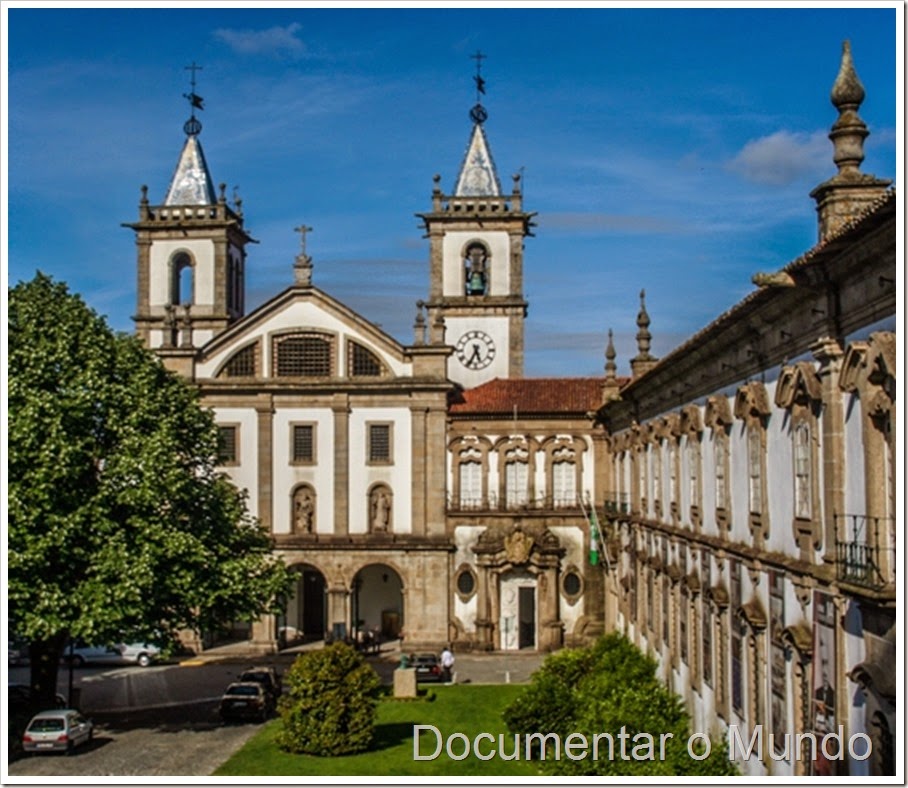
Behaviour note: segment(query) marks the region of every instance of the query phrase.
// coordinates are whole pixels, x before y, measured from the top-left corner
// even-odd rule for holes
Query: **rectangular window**
[[[700,505],[700,446],[699,441],[689,437],[688,449],[689,479],[689,503],[692,508]]]
[[[556,508],[576,506],[577,502],[576,487],[576,465],[572,462],[559,462],[554,464],[552,468],[553,482],[553,506]]]
[[[392,425],[387,423],[374,423],[368,425],[368,443],[367,452],[368,462],[374,464],[390,464],[392,461]]]
[[[223,465],[234,465],[238,464],[239,455],[238,450],[238,425],[222,425],[218,427],[218,445],[217,454],[218,464]]]
[[[293,424],[292,429],[291,462],[300,464],[311,463],[315,462],[315,427],[311,424]]]
[[[712,610],[706,591],[712,586],[711,561],[710,556],[705,550],[701,550],[701,575],[704,591],[701,595],[702,615],[701,631],[702,637],[701,647],[702,669],[702,678],[707,685],[712,686],[713,676],[713,652],[712,631],[713,627]]]
[[[811,494],[812,481],[811,474],[810,429],[806,424],[801,424],[795,429],[794,436],[795,503],[795,516],[804,519],[810,519],[812,515]]]
[[[508,462],[505,467],[506,505],[510,507],[525,506],[528,502],[528,464],[524,462]]]
[[[756,428],[751,428],[748,433],[749,493],[750,512],[756,514],[762,513],[763,482],[762,475],[762,443],[760,430]]]
[[[482,503],[482,465],[478,462],[466,462],[459,465],[460,487],[460,502],[461,508],[468,509],[480,508]]]
[[[728,507],[727,498],[727,478],[726,474],[727,464],[727,445],[725,435],[715,437],[714,441],[715,459],[716,497],[715,505],[717,509],[724,510]]]
[[[744,686],[743,663],[743,624],[735,617],[740,606],[742,595],[740,562],[736,559],[730,559],[730,568],[731,586],[730,593],[731,601],[729,614],[731,619],[731,691],[733,708],[740,715],[744,715]]]

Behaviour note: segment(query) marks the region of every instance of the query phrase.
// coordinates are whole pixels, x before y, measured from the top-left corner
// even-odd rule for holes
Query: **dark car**
[[[282,691],[281,678],[279,673],[272,667],[261,666],[249,667],[241,673],[238,679],[239,682],[253,682],[261,684],[264,689],[270,696],[275,706]]]
[[[264,722],[274,709],[274,701],[261,684],[254,682],[235,682],[228,686],[221,699],[219,709],[220,718],[224,722],[239,720],[256,720]]]
[[[437,655],[433,654],[418,654],[411,658],[410,664],[415,668],[416,674],[417,682],[443,682],[443,673],[441,665]]]
[[[42,702],[37,698],[30,685],[18,683],[8,683],[7,700],[9,715],[25,713],[30,714],[36,713],[41,707],[46,708],[50,706],[58,708],[64,708],[68,705],[66,699],[60,694],[56,692],[52,703]]]

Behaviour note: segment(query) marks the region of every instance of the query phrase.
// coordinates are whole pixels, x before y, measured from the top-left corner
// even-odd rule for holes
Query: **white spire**
[[[187,138],[165,199],[165,205],[212,205],[216,203],[214,187],[200,143],[195,134],[189,134]]]
[[[501,188],[497,173],[481,123],[477,122],[473,127],[472,136],[460,172],[454,194],[456,196],[501,196]]]

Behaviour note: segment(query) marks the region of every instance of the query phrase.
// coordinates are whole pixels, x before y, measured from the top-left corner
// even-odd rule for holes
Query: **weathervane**
[[[470,112],[470,116],[474,123],[481,124],[487,119],[488,115],[481,102],[481,95],[485,95],[485,80],[481,75],[481,61],[487,57],[478,50],[471,58],[476,60],[476,73],[473,79],[476,86],[476,103]]]
[[[198,135],[202,128],[202,124],[195,116],[195,109],[203,110],[203,98],[196,93],[196,71],[202,70],[202,66],[197,65],[194,61],[191,65],[183,68],[191,71],[191,93],[182,95],[190,102],[191,112],[191,117],[184,125],[184,132],[189,136]]]
[[[293,229],[300,234],[301,252],[295,259],[294,264],[294,274],[296,284],[307,287],[311,286],[312,268],[312,259],[306,254],[306,242],[307,234],[313,230],[313,228],[303,224]]]

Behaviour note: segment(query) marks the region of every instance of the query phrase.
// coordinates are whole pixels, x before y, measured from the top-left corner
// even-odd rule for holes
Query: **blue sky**
[[[214,180],[240,189],[247,228],[260,243],[249,247],[246,307],[251,309],[290,284],[299,241],[292,228],[307,223],[316,284],[409,344],[416,300],[428,294],[428,247],[414,214],[429,210],[433,174],[450,193],[470,135],[469,110],[475,100],[472,52],[483,51],[488,137],[504,188],[522,168],[526,209],[538,212],[536,234],[526,242],[525,286],[528,308],[526,375],[602,375],[607,329],[614,328],[620,375],[634,354],[638,292],[645,287],[655,355],[663,355],[750,292],[752,273],[777,269],[814,245],[817,231],[811,188],[835,173],[828,131],[838,115],[828,99],[846,37],[867,95],[859,113],[870,128],[863,171],[895,179],[902,131],[899,119],[901,4],[747,8],[615,7],[311,8],[26,8],[7,5],[7,220],[4,224],[10,285],[42,271],[65,281],[118,329],[131,331],[135,300],[135,246],[132,232],[119,225],[136,220],[141,184],[148,184],[151,203],[162,202],[183,143],[190,62],[200,63],[197,91],[205,99],[201,140]]]

